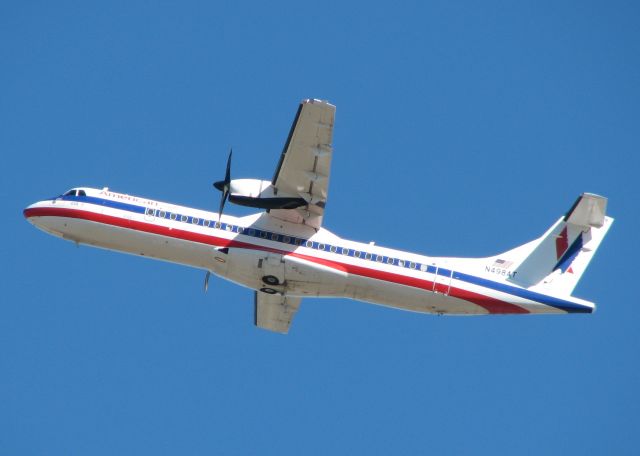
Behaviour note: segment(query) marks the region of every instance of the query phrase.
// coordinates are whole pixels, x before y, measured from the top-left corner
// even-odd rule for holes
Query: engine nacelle
[[[229,201],[236,204],[251,207],[267,209],[292,209],[309,204],[306,200],[300,196],[278,195],[276,189],[270,181],[254,179],[234,179],[230,181],[229,190]]]

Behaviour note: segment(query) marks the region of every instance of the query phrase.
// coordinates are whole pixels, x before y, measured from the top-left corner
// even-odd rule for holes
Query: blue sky
[[[640,74],[639,8],[635,2],[405,2],[395,5],[373,2],[18,2],[0,7],[0,149],[3,159],[0,193],[7,218],[3,226],[0,325],[0,454],[425,454],[634,454],[640,425],[639,302],[632,289],[637,264]],[[506,250],[539,236],[584,190],[609,196],[609,213],[618,219],[574,294],[599,304],[595,315],[457,318],[425,316],[344,300],[305,300],[287,337],[253,328],[252,292],[215,278],[206,296],[202,291],[202,271],[69,244],[32,228],[21,216],[24,206],[80,184],[215,210],[220,197],[210,184],[222,177],[228,148],[234,146],[233,176],[271,178],[299,100],[310,97],[327,99],[337,105],[331,184],[324,226],[341,236],[431,255],[484,256]],[[228,206],[228,213],[245,214],[244,208]]]

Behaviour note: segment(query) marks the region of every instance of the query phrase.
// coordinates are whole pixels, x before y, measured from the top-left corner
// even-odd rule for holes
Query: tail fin
[[[570,296],[613,222],[612,218],[606,216],[607,198],[595,194],[583,193],[576,201],[569,211],[552,226],[538,239],[498,256],[514,263],[516,274],[507,279],[526,288],[534,288],[549,294],[560,296]]]

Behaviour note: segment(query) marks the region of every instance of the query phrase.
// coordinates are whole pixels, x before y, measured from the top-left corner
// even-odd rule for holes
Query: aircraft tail
[[[540,238],[496,257],[496,263],[508,263],[515,274],[506,279],[523,287],[557,296],[570,296],[582,276],[613,222],[613,218],[606,216],[607,198],[595,194],[583,193],[576,201],[569,211],[545,232]]]

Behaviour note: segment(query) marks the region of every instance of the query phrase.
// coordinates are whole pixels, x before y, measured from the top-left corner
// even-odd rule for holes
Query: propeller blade
[[[228,195],[228,190],[225,188],[223,192],[222,197],[220,202],[219,211],[219,215],[218,222],[220,222],[223,209],[227,199]]]
[[[211,275],[211,272],[209,271],[207,271],[205,276],[204,287],[204,291],[205,293],[208,291],[208,287],[209,279]]]
[[[232,148],[230,148],[230,152],[228,156],[227,164],[226,168],[225,179],[224,181],[226,186],[230,186],[230,171],[232,155]]]
[[[214,187],[222,192],[222,194],[219,209],[219,217],[218,222],[220,222],[221,217],[225,203],[229,196],[230,191],[231,173],[232,147],[230,148],[226,168],[225,177],[223,181],[218,181],[213,184]]]

